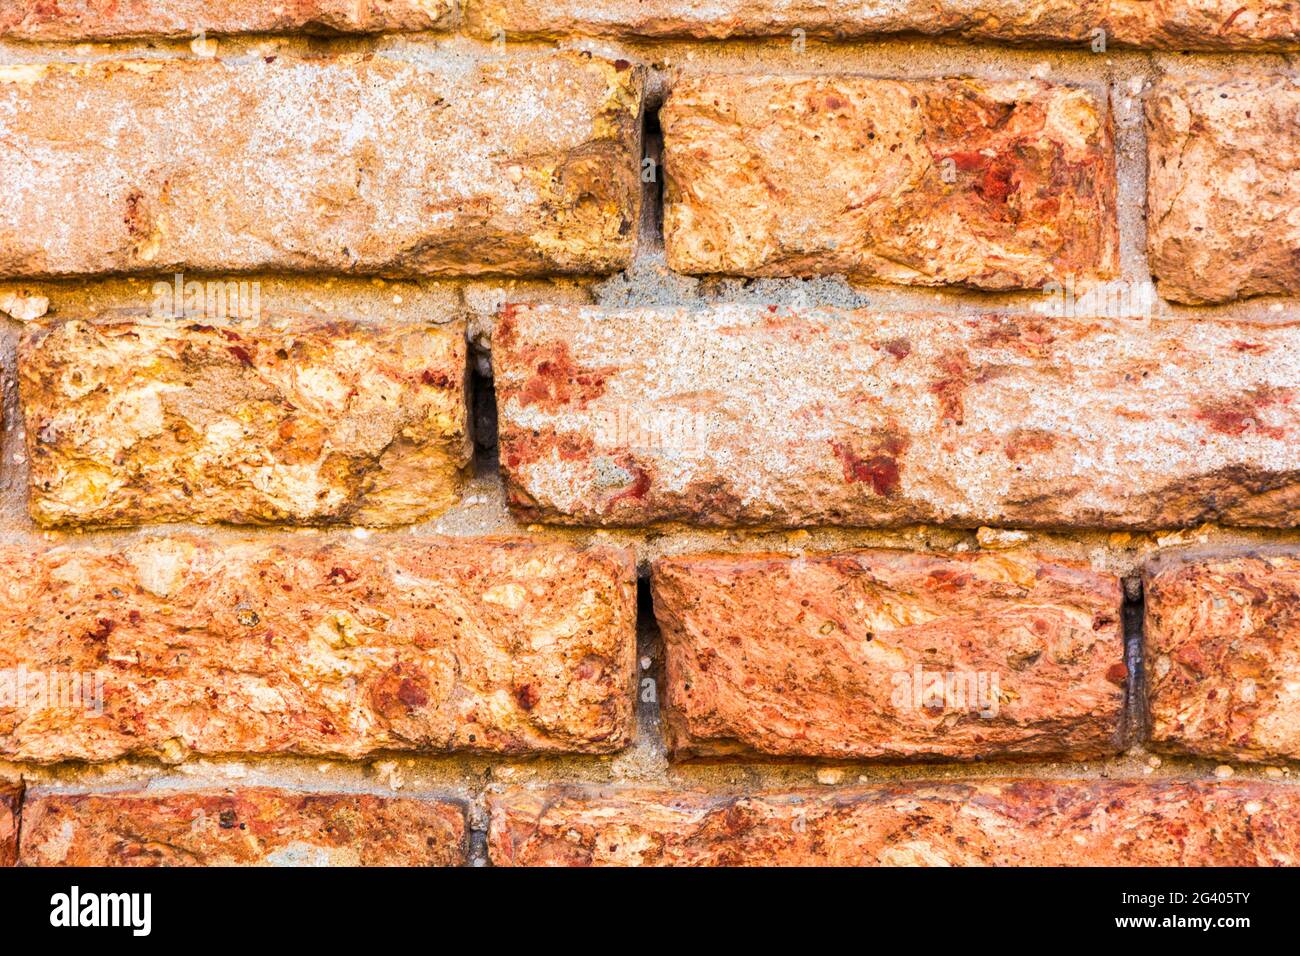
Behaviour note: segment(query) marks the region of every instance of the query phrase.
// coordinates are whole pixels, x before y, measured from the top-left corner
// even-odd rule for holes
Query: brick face
[[[466,861],[467,831],[463,806],[454,801],[378,797],[373,795],[294,792],[262,788],[236,790],[93,794],[52,794],[29,798],[24,807],[21,864],[27,866],[434,866],[460,865]]]
[[[289,3],[272,3],[265,0],[164,0],[58,0],[6,0],[0,8],[0,35],[30,40],[69,40],[156,36],[196,36],[201,30],[212,34],[296,31],[352,33],[391,30],[424,30],[444,28],[455,23],[456,5],[453,0],[295,0]]]
[[[1251,761],[1300,758],[1300,584],[1300,555],[1293,549],[1268,549],[1257,552],[1178,556],[1161,559],[1146,568],[1145,665],[1152,740],[1163,749],[1221,758]]]
[[[960,284],[985,289],[1037,288],[1053,280],[1113,275],[1118,264],[1114,158],[1109,115],[1103,102],[1087,90],[1036,82],[990,83],[976,80],[892,81],[848,76],[710,75],[683,78],[675,85],[661,113],[664,142],[665,197],[664,228],[669,266],[681,272],[770,276],[844,274],[910,285]]]
[[[488,38],[500,31],[531,36],[561,36],[574,33],[606,36],[688,38],[790,36],[797,28],[814,37],[847,38],[896,33],[957,34],[968,40],[1061,43],[1091,49],[1096,30],[1105,29],[1107,44],[1182,50],[1253,49],[1293,46],[1300,40],[1300,13],[1291,0],[1035,0],[986,0],[977,4],[956,0],[908,0],[886,3],[864,3],[859,0],[716,0],[705,5],[692,0],[513,0],[467,0],[466,18],[472,32]]]
[[[0,867],[9,867],[15,865],[17,859],[19,827],[19,813],[22,794],[22,787],[5,783],[0,785]]]
[[[503,468],[512,505],[521,516],[565,523],[627,526],[675,520],[705,525],[892,525],[916,522],[1051,527],[1162,528],[1216,520],[1226,524],[1295,527],[1299,498],[1300,327],[1188,321],[1151,322],[783,310],[737,305],[690,309],[603,309],[561,306],[514,307],[500,320],[494,340]]]
[[[33,330],[19,349],[19,380],[25,417],[33,518],[41,525],[123,525],[172,520],[393,525],[434,516],[456,502],[470,458],[465,388],[466,348],[463,325],[384,328],[346,321],[271,327],[69,322]]]
[[[1179,50],[1262,49],[1295,47],[1300,41],[1300,10],[1292,0],[1110,0],[1106,27],[1115,42],[1128,45]]]
[[[1126,678],[1120,621],[1121,587],[1116,577],[1023,554],[933,556],[885,551],[802,556],[715,554],[662,559],[654,566],[653,595],[666,653],[665,713],[670,743],[680,753],[714,755],[751,751],[772,755],[856,758],[973,758],[1043,754],[1097,755],[1117,752]]]
[[[707,866],[762,865],[1203,866],[1295,865],[1300,859],[1300,835],[1292,824],[1300,804],[1295,787],[1251,782],[989,780],[967,783],[912,783],[872,788],[727,797],[639,790],[585,791],[573,788],[541,792],[517,790],[490,796],[489,853],[495,865],[614,865]]]
[[[1300,262],[1294,252],[1300,244],[1300,225],[1290,213],[1300,201],[1300,183],[1294,171],[1300,167],[1300,130],[1295,121],[1300,108],[1300,86],[1288,78],[1239,76],[1210,82],[1163,81],[1147,100],[1149,258],[1161,295],[1181,303],[1216,303],[1253,295],[1300,292]]]
[[[640,192],[638,176],[640,72],[627,64],[561,54],[469,65],[445,58],[426,68],[378,56],[352,55],[303,59],[275,55],[247,61],[126,61],[87,65],[30,65],[0,69],[0,136],[29,161],[0,168],[0,276],[56,276],[118,272],[289,270],[423,275],[535,274],[613,271],[629,263]],[[124,165],[105,160],[102,141],[134,160]]]
[[[1100,25],[1106,0],[990,0],[977,4],[953,0],[905,0],[888,3],[863,3],[858,0],[729,0],[704,4],[687,0],[602,0],[598,4],[582,0],[467,0],[466,17],[471,31],[488,38],[503,29],[511,33],[546,36],[579,33],[598,35],[701,38],[788,35],[796,28],[814,36],[847,37],[900,32],[936,34],[959,33],[968,37],[1019,40],[1083,40],[1093,25]]]
[[[128,755],[156,756],[172,762],[189,754],[306,754],[358,758],[378,751],[609,752],[626,745],[632,726],[631,684],[635,652],[635,583],[629,556],[619,550],[505,540],[430,539],[362,545],[267,539],[228,544],[183,537],[146,539],[120,549],[0,547],[0,667],[28,672],[98,674],[103,680],[102,714],[81,700],[31,698],[25,705],[0,707],[0,756],[42,763],[73,759],[101,761]]]

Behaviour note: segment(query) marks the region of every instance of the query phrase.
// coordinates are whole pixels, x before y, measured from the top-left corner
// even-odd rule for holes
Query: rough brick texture
[[[390,798],[359,794],[293,792],[261,788],[230,790],[92,794],[52,794],[29,798],[24,806],[21,863],[28,866],[444,866],[463,864],[468,843],[463,806],[444,800]]]
[[[247,61],[127,61],[85,65],[42,64],[0,68],[0,138],[26,161],[0,166],[0,276],[42,276],[141,271],[274,269],[371,273],[459,275],[610,271],[628,264],[639,202],[639,71],[627,65],[568,53],[474,65],[446,53],[428,67],[362,54],[306,59],[272,55]]]
[[[791,36],[796,29],[815,37],[848,38],[890,33],[957,34],[971,40],[1066,43],[1091,49],[1104,29],[1107,44],[1179,49],[1247,49],[1293,46],[1300,40],[1300,12],[1291,0],[937,0],[872,0],[715,0],[709,3],[682,0],[467,0],[466,17],[472,31],[487,38],[502,32],[532,36],[561,36],[572,33],[632,37],[694,37]]]
[[[496,865],[966,865],[1111,866],[1296,865],[1300,860],[1300,831],[1293,825],[1300,803],[1296,788],[1261,783],[989,780],[973,783],[914,783],[866,789],[727,797],[645,791],[517,790],[491,797],[490,856]]]
[[[706,525],[886,525],[916,522],[1053,527],[1163,528],[1216,520],[1229,524],[1295,527],[1300,516],[1300,326],[1187,321],[1158,322],[823,311],[795,312],[740,305],[678,310],[539,306],[508,308],[494,336],[502,457],[511,503],[522,516],[569,523],[624,526],[676,520]]]
[[[1128,45],[1179,50],[1257,49],[1292,48],[1300,44],[1300,9],[1293,0],[1109,0],[1106,27],[1113,42]]]
[[[194,323],[93,323],[73,321],[34,330],[20,347],[19,375],[30,464],[31,514],[41,525],[121,525],[170,520],[394,525],[436,515],[456,501],[470,458],[465,388],[466,350],[463,325],[384,328],[339,322],[270,327],[217,327]]]
[[[1099,755],[1117,752],[1126,678],[1120,616],[1122,593],[1119,579],[1073,564],[1048,562],[1028,554],[930,555],[882,551],[803,556],[715,554],[661,559],[653,569],[653,600],[666,651],[665,713],[670,743],[680,753],[714,755],[751,751],[774,755],[857,758],[947,757],[956,759],[1043,754]]]
[[[1286,78],[1241,76],[1209,82],[1163,81],[1147,100],[1149,259],[1161,294],[1171,300],[1190,303],[1221,302],[1251,295],[1300,292],[1300,222],[1293,212],[1300,200],[1300,129],[1295,119],[1300,110],[1300,85]]]
[[[620,551],[513,540],[433,538],[362,545],[267,539],[228,544],[188,538],[147,539],[116,550],[62,547],[40,550],[11,545],[0,550],[0,666],[14,672],[77,672],[103,676],[102,714],[81,699],[32,698],[23,706],[0,707],[0,756],[28,761],[106,760],[130,754],[177,760],[189,753],[295,753],[357,758],[377,751],[608,752],[626,745],[633,724],[631,685],[635,659],[635,578],[630,556]]]
[[[1148,567],[1145,576],[1145,665],[1152,740],[1163,749],[1237,760],[1300,759],[1300,557],[1294,549],[1268,549],[1255,552],[1164,557]]]
[[[468,0],[465,16],[472,31],[487,38],[504,29],[509,34],[554,36],[572,33],[623,36],[712,38],[721,37],[788,35],[797,28],[812,36],[851,37],[881,33],[912,32],[931,34],[960,33],[968,37],[1016,40],[1082,40],[1093,26],[1101,24],[1106,0],[986,0],[977,4],[964,0],[907,0],[886,3],[855,0],[724,0],[705,4],[692,0],[511,0]]]
[[[5,783],[0,785],[0,867],[13,866],[17,860],[20,803],[22,798],[22,787]]]
[[[294,0],[285,3],[268,0],[67,0],[5,0],[0,6],[0,35],[32,40],[110,39],[151,36],[194,36],[200,33],[225,34],[292,31],[332,33],[356,33],[390,30],[432,30],[456,23],[456,0]]]
[[[1117,267],[1116,181],[1109,115],[1102,100],[1083,89],[1032,82],[991,83],[977,80],[894,81],[848,76],[707,75],[680,79],[662,109],[665,185],[664,231],[669,265],[680,272],[767,276],[837,274],[916,285],[960,284],[987,289],[1038,287],[1055,279],[1111,275]]]

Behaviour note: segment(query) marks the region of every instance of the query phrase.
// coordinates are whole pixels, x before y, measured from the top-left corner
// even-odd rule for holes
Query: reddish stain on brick
[[[1017,461],[1035,454],[1051,451],[1059,443],[1059,436],[1052,432],[1041,429],[1017,429],[1004,444],[1004,451],[1008,460]]]
[[[608,507],[612,507],[620,501],[627,499],[638,501],[644,498],[651,488],[652,482],[651,476],[643,467],[629,459],[620,459],[619,464],[633,475],[633,480],[631,484],[611,497],[608,502]]]
[[[594,453],[595,445],[591,435],[577,432],[558,432],[552,428],[503,431],[500,436],[503,463],[509,471],[513,471],[549,457],[552,450],[561,461],[571,462],[587,459]]]
[[[937,398],[940,404],[943,419],[961,425],[964,420],[964,404],[963,395],[966,388],[970,383],[970,365],[965,353],[953,351],[940,358],[937,364],[943,374],[932,382],[929,389]]]
[[[1235,437],[1241,436],[1250,429],[1273,438],[1285,437],[1285,429],[1265,425],[1260,419],[1260,412],[1269,407],[1290,402],[1290,396],[1276,389],[1256,388],[1232,398],[1213,400],[1199,404],[1195,417],[1208,423],[1214,431]]]
[[[877,494],[886,497],[892,495],[897,489],[901,480],[901,469],[898,460],[886,454],[877,454],[860,457],[845,443],[831,441],[831,447],[843,466],[844,480],[850,483],[869,483]]]
[[[905,358],[911,353],[912,347],[909,339],[901,338],[892,338],[882,343],[884,350],[896,359],[901,360]]]
[[[520,404],[525,407],[535,405],[552,412],[560,407],[575,404],[582,407],[604,394],[607,371],[583,368],[574,363],[566,343],[556,342],[533,349],[526,358],[533,370],[531,377],[525,382],[519,393]]]
[[[980,183],[974,188],[987,201],[995,203],[1006,203],[1012,194],[1019,189],[1020,184],[1017,167],[1013,164],[1000,158],[988,166]]]
[[[526,684],[515,689],[514,695],[520,707],[526,711],[531,711],[538,703],[540,696],[536,688],[530,684]]]

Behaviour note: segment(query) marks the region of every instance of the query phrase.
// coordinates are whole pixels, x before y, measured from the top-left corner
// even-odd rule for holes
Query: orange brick
[[[0,8],[0,35],[24,39],[61,41],[159,36],[186,37],[200,33],[223,34],[290,32],[359,33],[390,31],[443,29],[456,24],[456,0],[294,0],[290,3],[275,3],[262,0],[125,0],[106,3],[102,0],[6,0]]]
[[[298,322],[274,327],[71,321],[33,330],[19,347],[19,378],[30,467],[30,510],[37,523],[46,526],[126,526],[150,522],[189,520],[202,522],[397,525],[437,516],[457,501],[470,463],[464,324],[383,328],[350,322]]]
[[[870,788],[727,797],[666,791],[559,788],[548,791],[514,790],[490,796],[489,852],[494,865],[805,866],[923,865],[944,866],[1283,866],[1300,864],[1300,832],[1293,823],[1300,806],[1300,791],[1293,787],[1254,782],[988,780],[976,782],[906,783]]]
[[[1252,761],[1300,759],[1300,555],[1293,547],[1218,553],[1169,554],[1149,564],[1145,571],[1144,664],[1152,740],[1162,749],[1224,759]]]
[[[303,754],[358,758],[380,751],[533,753],[548,752],[607,753],[624,747],[633,731],[632,684],[635,661],[635,576],[630,556],[621,550],[501,539],[421,539],[338,544],[297,537],[222,543],[186,537],[145,539],[121,547],[0,547],[0,667],[6,676],[24,674],[29,693],[0,707],[0,756],[23,761],[108,760],[132,754],[177,761],[189,754]]]
[[[1038,288],[1050,282],[1110,276],[1117,270],[1116,176],[1110,117],[1103,99],[1085,89],[1037,82],[990,82],[976,79],[888,80],[846,76],[744,74],[684,76],[676,82],[660,114],[664,139],[665,206],[664,227],[668,264],[676,271],[754,276],[812,276],[834,274],[911,285],[963,285],[985,289]]]
[[[1300,131],[1294,119],[1300,110],[1300,85],[1293,78],[1244,75],[1210,81],[1161,81],[1146,99],[1146,120],[1148,140],[1148,251],[1151,269],[1163,297],[1185,303],[1220,303],[1257,294],[1300,294],[1300,262],[1294,253],[1300,242],[1300,229],[1289,216],[1300,199],[1300,189],[1293,172],[1300,164]]]
[[[659,559],[653,573],[654,610],[666,648],[665,718],[671,743],[679,753],[710,755],[742,753],[833,758],[975,758],[1057,754],[1096,756],[1119,751],[1126,678],[1120,616],[1122,593],[1118,577],[1024,553],[935,555],[890,551],[856,551],[791,557],[773,554],[709,554]]]
[[[24,807],[21,864],[27,866],[455,866],[466,862],[468,840],[464,806],[458,801],[333,793],[299,792],[261,788],[244,788],[224,791],[118,792],[102,794],[51,794],[28,798]]]
[[[553,37],[571,34],[656,38],[780,37],[790,39],[800,29],[806,36],[840,39],[899,33],[959,36],[969,41],[1056,42],[1090,50],[1104,37],[1106,44],[1179,50],[1262,49],[1294,47],[1300,40],[1300,12],[1291,0],[984,0],[976,5],[965,0],[898,0],[888,3],[864,3],[859,0],[821,0],[815,3],[793,3],[783,0],[639,0],[466,0],[466,20],[472,32],[489,39],[504,31],[512,35]]]
[[[6,783],[0,785],[0,867],[13,866],[17,860],[20,806],[22,797],[22,786]]]
[[[302,58],[275,54],[241,61],[180,59],[19,65],[0,68],[0,137],[25,161],[0,165],[0,277],[48,277],[116,273],[283,271],[445,276],[609,272],[629,264],[638,216],[641,71],[625,62],[563,53],[469,62],[450,54],[425,66],[373,53]]]

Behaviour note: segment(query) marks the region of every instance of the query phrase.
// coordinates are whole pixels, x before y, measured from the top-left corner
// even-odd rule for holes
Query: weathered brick
[[[37,762],[147,755],[173,761],[195,753],[292,753],[358,758],[377,751],[611,752],[627,744],[633,723],[631,686],[635,661],[635,576],[631,556],[621,550],[501,539],[429,539],[336,543],[293,537],[221,543],[185,537],[139,540],[120,549],[0,547],[0,666],[10,674],[41,675],[49,688],[74,673],[91,689],[96,674],[102,679],[102,707],[95,708],[93,693],[30,695],[0,710],[0,756]]]
[[[1161,295],[1176,302],[1215,303],[1258,294],[1300,293],[1300,223],[1292,213],[1300,200],[1300,131],[1295,120],[1300,111],[1300,84],[1284,77],[1241,77],[1208,82],[1163,81],[1147,100],[1149,261]]]
[[[0,782],[0,867],[14,866],[17,860],[20,806],[22,797],[22,786]]]
[[[653,570],[654,612],[664,638],[666,662],[665,720],[670,744],[678,753],[710,755],[752,752],[774,755],[855,758],[947,757],[957,759],[1052,754],[1099,756],[1119,750],[1126,675],[1120,615],[1122,591],[1119,579],[1072,562],[1050,561],[1028,554],[932,555],[890,551],[858,551],[793,557],[771,554],[712,554],[659,559]]]
[[[820,0],[814,3],[779,0],[650,0],[467,0],[466,17],[470,30],[482,37],[495,37],[500,30],[515,35],[557,37],[574,33],[626,37],[695,37],[791,36],[796,29],[811,37],[850,38],[892,33],[955,34],[968,39],[1019,42],[1057,42],[1094,48],[1104,29],[1107,44],[1176,49],[1258,49],[1293,46],[1300,40],[1300,12],[1292,0],[983,0],[897,0],[887,3],[864,3],[859,0]]]
[[[1111,41],[1122,45],[1182,50],[1261,49],[1295,47],[1300,41],[1300,9],[1293,0],[1109,0],[1106,21],[1106,27]]]
[[[26,422],[32,516],[40,525],[128,525],[153,521],[344,523],[388,526],[434,516],[456,502],[471,456],[466,403],[466,347],[463,323],[383,328],[351,322],[299,322],[291,325],[215,327],[201,323],[67,322],[33,330],[19,346],[19,382]]]
[[[1105,865],[1114,866],[1295,865],[1300,862],[1300,830],[1293,825],[1300,808],[1300,789],[1257,782],[987,780],[969,783],[917,782],[863,789],[746,796],[726,796],[634,790],[585,791],[573,787],[542,792],[516,790],[490,796],[489,852],[494,865],[839,865]]]
[[[30,40],[80,40],[156,36],[189,37],[200,33],[221,34],[298,31],[332,33],[431,30],[452,26],[457,19],[455,0],[295,0],[289,3],[274,3],[261,0],[91,0],[5,0],[0,6],[0,35]]]
[[[708,525],[895,525],[920,522],[976,526],[1167,528],[1215,520],[1226,524],[1295,527],[1300,513],[1300,326],[1192,321],[1147,322],[824,310],[791,312],[754,306],[618,310],[542,305],[510,307],[499,320],[493,343],[503,468],[512,506],[527,519],[611,526],[677,521]]]
[[[28,866],[449,866],[464,864],[468,852],[464,805],[444,799],[392,798],[361,794],[298,792],[261,788],[243,788],[223,791],[121,792],[98,794],[48,794],[29,798],[24,806],[21,863]]]
[[[1160,748],[1236,760],[1300,759],[1300,556],[1292,549],[1265,549],[1227,554],[1170,555],[1152,562],[1145,571],[1145,663],[1147,700],[1151,721],[1151,738]]]
[[[499,31],[532,36],[560,36],[573,33],[596,35],[699,38],[788,35],[798,28],[810,36],[843,38],[886,33],[961,34],[968,37],[1016,40],[1083,40],[1092,28],[1101,24],[1107,0],[987,0],[976,5],[964,0],[906,0],[887,3],[864,3],[859,0],[819,0],[815,2],[780,0],[717,0],[703,5],[696,0],[600,0],[466,0],[465,17],[471,32],[490,38]]]
[[[244,61],[186,60],[0,66],[0,138],[25,161],[0,165],[0,276],[56,276],[93,273],[269,270],[458,275],[605,272],[624,267],[630,258],[639,206],[640,70],[625,63],[568,53],[477,63],[435,50],[420,64],[360,53],[311,59],[271,55]]]
[[[768,276],[837,274],[914,285],[960,284],[987,289],[1033,288],[1071,276],[1086,278],[1114,274],[1117,262],[1116,180],[1110,116],[1102,101],[1087,90],[1038,82],[988,82],[972,79],[897,81],[848,76],[706,75],[680,78],[662,110],[665,186],[664,232],[669,266],[681,272]]]

